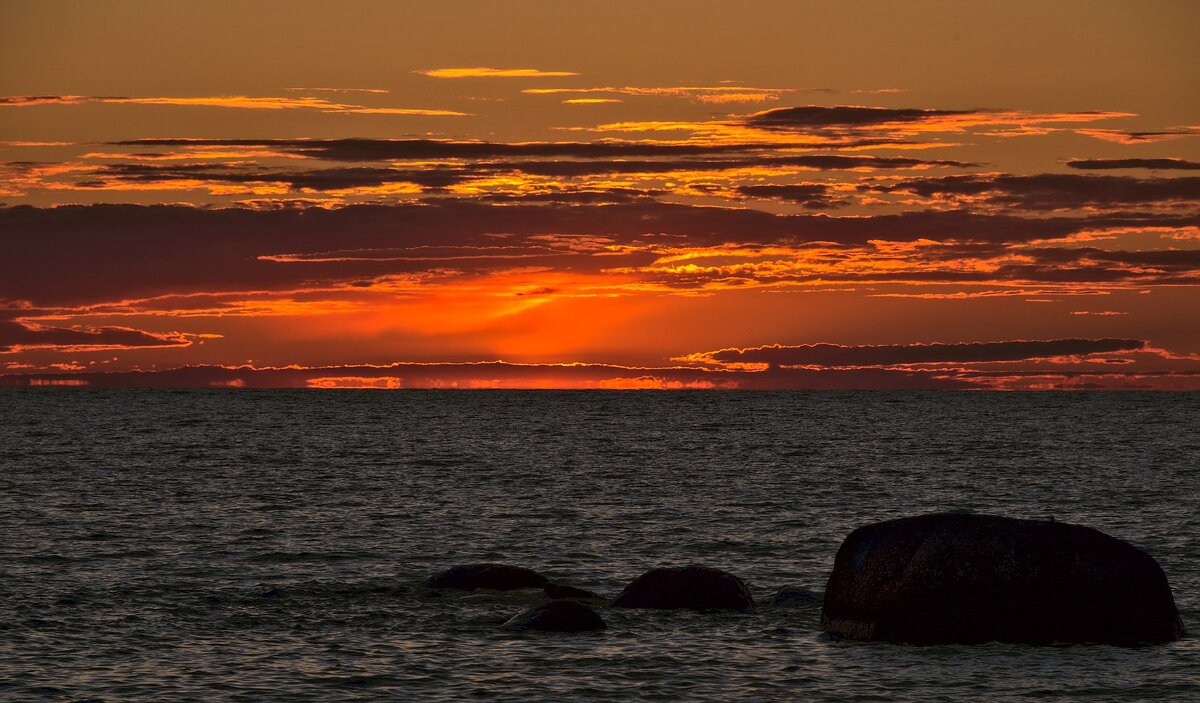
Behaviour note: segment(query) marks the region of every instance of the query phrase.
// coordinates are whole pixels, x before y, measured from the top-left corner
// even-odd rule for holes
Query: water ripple
[[[424,700],[813,700],[819,701],[1186,700],[1195,693],[1200,647],[1195,637],[1161,647],[916,647],[834,641],[822,634],[815,608],[771,609],[765,604],[785,584],[821,591],[841,538],[859,524],[926,511],[962,509],[1087,523],[1146,548],[1165,566],[1187,624],[1200,628],[1200,394],[363,392],[95,391],[0,390],[0,469],[0,698],[19,700],[291,701]],[[497,626],[541,598],[536,592],[429,594],[422,580],[444,566],[471,561],[502,561],[538,568],[556,580],[613,597],[629,579],[654,566],[704,562],[745,578],[761,608],[748,615],[629,611],[599,608],[610,629],[587,635],[512,634]]]

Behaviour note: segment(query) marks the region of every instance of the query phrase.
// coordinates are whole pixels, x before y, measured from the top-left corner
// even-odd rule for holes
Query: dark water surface
[[[1146,549],[1163,564],[1189,629],[1200,630],[1200,394],[781,393],[731,392],[139,391],[33,389],[0,391],[0,699],[129,701],[545,700],[570,699],[980,701],[1015,700],[1200,700],[1200,645],[1195,637],[1159,647],[900,646],[829,641],[819,630],[817,611],[765,608],[770,592],[790,583],[823,591],[837,546],[852,527],[932,510],[961,509],[1088,524]],[[424,596],[422,578],[449,565],[484,560],[526,565],[609,596],[650,566],[696,562],[724,568],[746,578],[762,607],[748,616],[601,610],[611,629],[591,635],[510,634],[496,626],[535,598],[529,594]]]

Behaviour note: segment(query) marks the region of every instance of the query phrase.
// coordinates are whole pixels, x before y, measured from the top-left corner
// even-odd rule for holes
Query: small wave
[[[81,541],[108,541],[119,538],[115,534],[103,532],[92,532],[77,538]]]
[[[280,585],[261,585],[255,588],[251,594],[241,596],[235,599],[244,603],[290,600],[330,600],[347,601],[365,598],[391,598],[412,594],[415,589],[414,585],[389,581],[339,582],[314,581]]]
[[[475,458],[464,455],[463,457],[431,458],[419,458],[408,461],[409,466],[424,467],[440,467],[445,468],[456,467],[471,463]]]
[[[159,555],[159,551],[144,549],[86,554],[71,556],[57,554],[30,555],[7,558],[12,561],[28,564],[78,564],[97,561],[133,558],[146,558]]]
[[[42,555],[29,555],[13,557],[8,557],[7,560],[23,563],[36,564],[64,564],[78,561],[78,559],[58,554],[44,554]]]
[[[360,674],[345,676],[311,676],[306,678],[305,682],[311,684],[355,688],[368,688],[381,686],[396,685],[403,683],[404,679],[391,674],[379,674],[367,675]]]
[[[368,553],[314,552],[306,551],[279,551],[275,552],[267,552],[245,557],[245,561],[256,563],[330,563],[348,561],[359,559],[372,559],[383,558],[380,554]]]

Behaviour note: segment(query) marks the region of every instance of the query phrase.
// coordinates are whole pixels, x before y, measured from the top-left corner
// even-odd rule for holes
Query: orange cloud
[[[0,97],[0,107],[19,107],[39,105],[74,105],[87,103],[165,105],[175,106],[275,110],[306,109],[334,113],[421,116],[464,116],[468,114],[451,110],[385,107],[374,107],[352,104],[335,103],[321,98],[253,97],[232,95],[209,97],[139,97],[35,96]]]
[[[961,144],[942,141],[919,141],[919,137],[932,137],[939,133],[962,134],[979,127],[999,127],[1010,130],[1028,130],[1044,124],[1077,123],[1136,116],[1132,113],[1095,111],[1084,112],[1040,113],[1012,110],[976,110],[898,109],[878,107],[809,105],[765,110],[731,119],[696,121],[670,120],[640,120],[609,123],[596,126],[567,128],[580,131],[623,133],[650,133],[677,132],[689,135],[681,142],[716,144],[749,143],[770,144],[775,146],[843,148],[951,148]],[[743,92],[737,89],[725,88],[726,93]],[[1000,132],[992,132],[989,136],[1007,136]]]
[[[1083,135],[1106,141],[1124,144],[1134,144],[1151,143],[1200,136],[1200,126],[1189,126],[1159,131],[1128,131],[1105,129],[1075,129],[1077,134]]]
[[[512,69],[502,69],[486,67],[463,67],[459,68],[444,68],[413,71],[416,73],[437,78],[463,78],[500,77],[504,78],[551,77],[566,77],[579,75],[578,73],[563,71],[549,71],[528,68]]]
[[[388,94],[390,91],[383,89],[359,88],[342,88],[320,87],[300,88],[294,87],[292,88],[285,88],[286,91],[293,92],[322,92],[345,93]]]
[[[53,327],[26,320],[5,320],[0,317],[0,354],[13,354],[34,349],[47,349],[63,352],[82,352],[175,347],[185,347],[191,344],[190,335],[179,333],[155,334],[126,327],[111,326],[107,327]]]
[[[695,381],[687,382],[676,380],[670,380],[656,376],[640,376],[635,378],[623,377],[601,380],[596,383],[597,388],[609,390],[669,390],[692,389],[714,389],[718,387],[713,381]]]
[[[748,115],[745,119],[746,124],[767,129],[790,130],[887,130],[908,133],[937,132],[960,132],[972,127],[987,126],[1010,126],[1021,128],[1054,123],[1076,123],[1137,116],[1132,113],[1105,111],[1038,113],[1015,110],[985,110],[905,109],[859,106],[830,106],[809,105],[805,106],[776,108]]]
[[[624,102],[620,99],[602,98],[576,98],[574,99],[567,99],[562,101],[563,104],[581,105],[596,104],[606,104],[619,103]]]
[[[121,100],[121,98],[99,98],[86,96],[64,95],[42,95],[38,96],[0,96],[0,107],[20,107],[42,105],[68,105],[89,102],[95,102],[114,99]]]
[[[334,377],[321,377],[311,378],[306,381],[307,386],[311,388],[336,389],[366,389],[370,388],[383,389],[396,389],[403,388],[403,379],[392,376],[369,377],[359,376],[338,376]]]
[[[765,102],[779,99],[778,95],[762,93],[732,92],[726,93],[716,93],[696,96],[696,100],[703,103],[718,104],[743,103],[750,103]]]
[[[523,93],[535,95],[604,93],[632,96],[675,97],[688,98],[698,102],[716,104],[746,102],[761,102],[779,99],[780,95],[796,92],[794,89],[749,87],[728,85],[726,86],[691,86],[645,87],[626,86],[620,87],[564,88],[538,88],[524,89]]]

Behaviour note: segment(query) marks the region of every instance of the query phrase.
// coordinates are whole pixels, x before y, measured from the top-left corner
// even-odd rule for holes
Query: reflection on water
[[[960,509],[1086,523],[1149,550],[1166,569],[1187,625],[1200,624],[1200,394],[736,393],[137,391],[30,390],[0,392],[0,696],[20,700],[369,700],[386,695],[442,701],[471,696],[512,700],[661,698],[675,700],[990,700],[1051,696],[1073,699],[1183,699],[1194,693],[1200,650],[1194,638],[1161,647],[918,647],[828,641],[813,609],[760,610],[749,615],[600,610],[610,629],[591,635],[513,634],[497,625],[538,598],[536,593],[426,595],[419,582],[444,566],[486,559],[530,566],[572,585],[615,596],[623,584],[651,566],[700,562],[726,569],[746,578],[762,607],[781,585],[823,589],[837,545],[854,525],[932,510]]]

